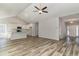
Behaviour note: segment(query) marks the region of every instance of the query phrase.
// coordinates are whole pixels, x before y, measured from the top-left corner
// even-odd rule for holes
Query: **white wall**
[[[24,26],[24,29],[26,24],[25,22],[21,20],[16,18],[17,17],[8,17],[10,18],[6,18],[0,19],[0,24],[7,24],[8,29],[16,29],[18,25],[19,26]]]
[[[41,37],[51,39],[59,40],[59,19],[57,18],[53,18],[51,19],[46,20],[48,19],[46,19],[39,21],[39,37]]]
[[[27,28],[27,24],[21,20],[16,18],[17,17],[8,17],[10,18],[6,18],[0,19],[0,24],[6,24],[7,28],[7,31],[9,38],[13,30],[16,30],[17,26],[22,26],[25,30]]]

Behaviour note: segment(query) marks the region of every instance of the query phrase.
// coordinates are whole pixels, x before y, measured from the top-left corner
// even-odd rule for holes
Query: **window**
[[[7,29],[6,24],[0,24],[0,37],[5,37],[7,33]]]

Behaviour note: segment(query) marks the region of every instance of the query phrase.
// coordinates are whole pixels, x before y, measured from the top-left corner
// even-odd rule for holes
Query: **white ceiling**
[[[0,3],[0,18],[9,17],[14,16],[18,15],[17,16],[27,22],[35,22],[39,20],[48,19],[50,19],[54,17],[60,17],[70,15],[78,13],[77,14],[79,13],[79,3],[48,3],[42,4],[42,7],[47,6],[48,8],[47,7],[48,13],[49,14],[43,14],[39,15],[39,14],[32,11],[37,10],[33,7],[35,6],[39,6],[39,4],[36,4],[32,3],[34,4],[30,3],[7,3],[9,4],[5,3],[3,4],[4,3]]]
[[[29,3],[25,4],[27,3],[0,3],[0,18],[11,17],[11,16],[15,16],[20,12],[22,11],[30,5]]]
[[[35,6],[39,6],[39,4],[32,4],[21,13],[18,15],[19,17],[27,22],[31,22],[29,21],[34,22],[40,20],[46,19],[50,19],[54,17],[60,17],[70,15],[78,13],[77,14],[79,13],[79,4],[77,3],[44,3],[46,4],[42,4],[42,7],[46,5],[48,8],[47,7],[48,13],[49,14],[43,14],[39,15],[38,13],[33,12],[33,10],[35,10],[34,6],[37,5]]]

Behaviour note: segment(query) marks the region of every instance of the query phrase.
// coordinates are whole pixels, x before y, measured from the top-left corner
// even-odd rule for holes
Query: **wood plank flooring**
[[[62,40],[58,41],[41,38],[33,37],[29,37],[25,39],[10,40],[6,41],[5,39],[0,39],[0,56],[78,56],[79,54],[79,47],[74,43],[70,44],[72,45],[67,45],[65,40]]]

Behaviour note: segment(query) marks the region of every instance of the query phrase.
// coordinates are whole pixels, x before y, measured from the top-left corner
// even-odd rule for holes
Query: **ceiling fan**
[[[41,5],[40,4],[40,8],[36,6],[34,6],[37,10],[33,12],[38,12],[40,14],[44,13],[48,13],[49,12],[44,9],[47,9],[47,6],[46,6],[42,8],[41,9]]]

